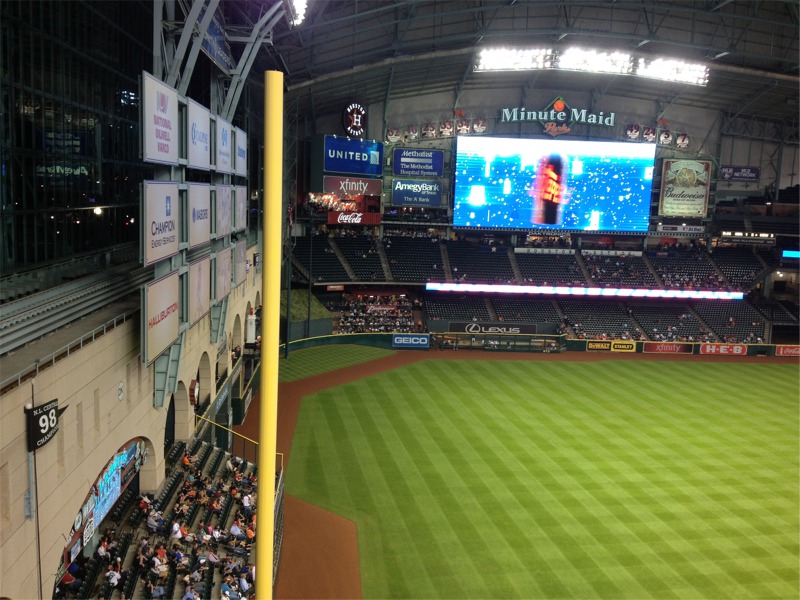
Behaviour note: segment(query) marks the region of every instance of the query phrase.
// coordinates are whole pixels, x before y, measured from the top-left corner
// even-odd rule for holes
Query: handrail
[[[5,393],[13,388],[18,387],[25,381],[37,375],[43,369],[53,365],[59,360],[68,356],[90,342],[129,320],[140,311],[139,306],[113,318],[98,327],[34,362],[13,375],[0,382],[0,394]]]

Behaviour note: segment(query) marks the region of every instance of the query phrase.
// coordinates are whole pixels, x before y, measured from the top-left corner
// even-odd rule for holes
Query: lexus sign
[[[510,323],[501,321],[499,322],[450,322],[449,327],[449,332],[454,333],[465,333],[473,335],[507,335],[522,334],[531,335],[537,333],[537,325],[528,323]]]

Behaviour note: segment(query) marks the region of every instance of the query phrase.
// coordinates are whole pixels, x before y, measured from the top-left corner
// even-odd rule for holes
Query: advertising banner
[[[333,173],[348,173],[372,176],[381,176],[383,169],[383,144],[377,141],[346,138],[340,138],[333,136],[324,136],[324,152],[323,171]]]
[[[191,183],[187,185],[189,218],[188,229],[188,242],[190,248],[210,242],[211,226],[211,200],[210,185],[206,184]]]
[[[775,352],[775,356],[785,356],[800,357],[800,345],[777,345]]]
[[[611,352],[636,352],[636,341],[614,340],[611,345]]]
[[[244,131],[235,127],[235,174],[243,177],[247,177],[248,171],[248,159],[247,150],[248,146],[247,135]]]
[[[232,173],[233,163],[232,154],[233,138],[232,125],[220,117],[216,117],[216,150],[215,159],[216,171],[220,173]]]
[[[689,343],[648,342],[644,342],[643,347],[643,352],[648,353],[673,354],[691,354],[693,350],[693,345]]]
[[[189,280],[188,284],[189,290],[188,305],[189,323],[193,324],[209,312],[211,295],[210,290],[211,279],[210,264],[210,257],[206,257],[189,265]]]
[[[187,125],[189,136],[187,147],[187,167],[209,171],[210,168],[211,136],[210,114],[209,110],[191,99],[187,99]]]
[[[231,233],[232,221],[232,187],[229,185],[216,185],[216,230],[215,228],[216,237],[219,238]]]
[[[179,277],[176,271],[169,275],[146,285],[144,295],[144,310],[146,317],[143,321],[145,346],[143,354],[144,359],[147,364],[151,363],[176,340],[179,334]]]
[[[442,185],[440,181],[434,180],[416,180],[394,179],[392,186],[392,193],[391,202],[393,206],[407,206],[440,207],[442,203]]]
[[[393,334],[392,339],[392,348],[412,348],[414,349],[425,348],[430,348],[430,338],[429,334],[413,334],[404,333],[400,334]]]
[[[235,198],[235,219],[233,227],[233,231],[240,231],[247,228],[247,221],[248,201],[247,188],[244,186],[237,186],[234,188]]]
[[[711,165],[711,161],[683,160],[664,159],[663,164],[662,179],[659,209],[659,216],[694,217],[705,217],[708,205]]]
[[[216,279],[215,298],[218,303],[229,294],[231,290],[232,278],[232,255],[231,246],[217,253],[215,267]]]
[[[326,176],[323,176],[323,193],[337,194],[341,197],[351,197],[367,195],[372,196],[380,196],[382,193],[382,181],[378,179],[351,177]]]
[[[706,343],[700,344],[700,354],[705,355],[718,355],[741,356],[747,356],[747,344]]]
[[[142,72],[142,110],[143,160],[147,162],[177,165],[179,158],[179,141],[178,96],[177,91],[163,83],[147,72]]]
[[[450,322],[448,332],[453,333],[466,333],[476,335],[484,335],[497,334],[501,335],[522,334],[531,335],[537,333],[537,325],[528,323],[513,323],[502,321],[496,322]]]
[[[757,183],[760,178],[760,168],[758,167],[730,166],[722,166],[720,170],[720,181],[735,182]]]
[[[234,266],[234,287],[237,287],[245,281],[248,268],[246,256],[246,244],[245,240],[241,240],[233,246]]]
[[[611,341],[601,340],[592,340],[588,341],[586,347],[587,351],[601,351],[606,352],[611,351]]]
[[[226,75],[230,75],[237,65],[225,36],[224,25],[220,23],[217,12],[212,18],[201,44],[201,49]],[[198,18],[198,23],[204,19],[206,8],[203,7]]]
[[[393,153],[393,174],[399,176],[422,177],[440,177],[443,175],[444,153],[442,150],[434,150],[403,148],[396,148]]]
[[[146,266],[177,254],[179,249],[179,199],[178,184],[174,182],[163,182],[145,181],[143,185],[144,199],[142,206],[141,222],[147,224],[143,228],[143,261]]]
[[[328,224],[355,225],[380,225],[381,221],[381,213],[346,212],[342,212],[328,211]]]

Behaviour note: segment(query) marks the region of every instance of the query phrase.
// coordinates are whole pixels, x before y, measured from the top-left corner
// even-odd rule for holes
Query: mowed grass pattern
[[[364,598],[798,598],[798,371],[797,366],[615,361],[587,363],[436,360],[422,362],[304,398],[287,471],[287,492],[357,522]]]
[[[337,345],[335,346],[321,346],[291,351],[286,358],[280,353],[279,376],[279,381],[289,382],[325,373],[364,362],[370,360],[384,357],[393,354],[393,350],[354,345]]]

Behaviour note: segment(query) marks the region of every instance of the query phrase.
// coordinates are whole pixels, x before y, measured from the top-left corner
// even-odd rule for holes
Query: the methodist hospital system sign
[[[422,177],[441,177],[443,174],[444,152],[439,150],[404,148],[396,148],[393,153],[393,174],[399,176]]]

